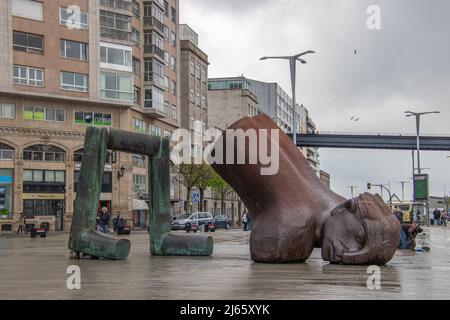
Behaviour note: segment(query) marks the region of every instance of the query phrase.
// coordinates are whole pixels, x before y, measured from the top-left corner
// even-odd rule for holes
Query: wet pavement
[[[249,233],[238,230],[221,230],[213,234],[215,243],[213,257],[201,258],[171,257],[150,257],[149,252],[148,237],[146,233],[133,234],[130,238],[133,244],[128,261],[70,260],[67,245],[68,234],[50,235],[46,238],[39,238],[0,236],[0,299],[211,299],[407,299],[450,299],[450,229],[437,227],[431,229],[431,253],[419,253],[399,251],[389,265],[381,268],[381,290],[371,290],[367,289],[367,267],[330,265],[322,260],[319,250],[315,250],[307,263],[278,265],[253,263],[250,258],[248,242]],[[69,276],[66,272],[69,265],[78,265],[81,270],[81,290],[67,290],[66,281]]]

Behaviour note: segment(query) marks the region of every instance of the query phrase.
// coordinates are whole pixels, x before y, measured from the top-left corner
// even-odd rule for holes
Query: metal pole
[[[296,116],[296,110],[295,112],[296,106],[296,64],[297,60],[296,58],[292,58],[289,60],[290,64],[290,74],[291,78],[292,94],[292,99],[293,109],[292,113],[293,121],[292,131],[293,135],[293,141],[296,146],[297,144]]]
[[[417,162],[418,174],[421,174],[420,157],[420,114],[418,114],[417,116],[416,114],[416,119],[417,137]]]

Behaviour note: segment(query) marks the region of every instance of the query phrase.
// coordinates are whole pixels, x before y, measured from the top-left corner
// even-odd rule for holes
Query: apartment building
[[[234,123],[244,117],[251,116],[255,116],[262,112],[260,108],[258,98],[253,91],[253,89],[249,80],[243,77],[239,77],[235,78],[216,78],[208,80],[209,119],[209,123],[211,127],[216,127],[222,129],[226,129]]]
[[[20,213],[24,212],[28,223],[58,231],[69,229],[73,213],[86,126],[108,127],[139,132],[147,134],[168,136],[180,126],[178,61],[180,50],[178,35],[179,7],[178,0],[60,0],[48,1],[26,0],[8,0],[0,2],[0,132],[0,208],[5,214],[0,217],[0,231],[16,230]],[[113,215],[119,214],[135,227],[144,227],[148,222],[149,199],[147,161],[145,157],[110,151],[105,171],[99,207],[107,207]],[[177,186],[172,185],[171,196],[176,199]],[[173,210],[178,210],[174,199]]]
[[[186,24],[180,24],[180,33],[181,61],[180,65],[181,85],[180,110],[181,114],[181,126],[188,129],[193,133],[197,133],[202,134],[208,125],[208,102],[207,97],[208,89],[207,85],[208,79],[208,56],[198,47],[198,34]]]
[[[208,94],[210,105],[210,124],[220,127],[227,127],[235,121],[246,116],[252,116],[262,113],[268,114],[284,132],[291,133],[294,126],[293,115],[293,102],[290,96],[276,83],[268,83],[243,77],[238,77],[209,79],[209,89]],[[295,125],[297,133],[309,133],[316,132],[316,126],[309,115],[309,111],[302,105],[296,104],[296,118]],[[301,148],[301,150],[316,173],[319,175],[320,169],[319,153],[317,148]]]

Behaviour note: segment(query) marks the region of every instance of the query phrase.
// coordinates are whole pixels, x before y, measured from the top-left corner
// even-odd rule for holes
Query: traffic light
[[[367,183],[367,189],[370,190],[371,190],[372,184],[371,183]]]

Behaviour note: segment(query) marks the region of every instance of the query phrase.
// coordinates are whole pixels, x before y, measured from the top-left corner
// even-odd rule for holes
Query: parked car
[[[172,220],[171,229],[174,230],[186,230],[187,228],[191,228],[193,224],[195,224],[200,228],[204,225],[209,222],[213,222],[214,220],[213,216],[208,212],[198,212],[194,213],[188,213],[173,221]]]
[[[219,229],[222,228],[226,229],[230,228],[231,224],[231,218],[225,215],[219,215],[214,217],[214,225],[215,229]]]

